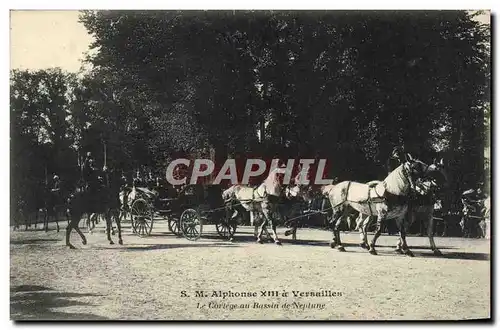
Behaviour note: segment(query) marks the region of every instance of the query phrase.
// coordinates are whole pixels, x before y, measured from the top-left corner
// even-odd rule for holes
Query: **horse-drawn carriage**
[[[141,237],[150,236],[155,220],[163,219],[168,221],[168,228],[173,234],[184,237],[189,240],[196,240],[200,238],[205,224],[215,224],[217,232],[221,237],[228,239],[232,237],[236,229],[236,222],[231,220],[228,210],[222,199],[222,188],[218,185],[185,185],[178,193],[169,193],[168,189],[151,189],[138,187],[133,189],[129,196],[128,208],[133,232]]]

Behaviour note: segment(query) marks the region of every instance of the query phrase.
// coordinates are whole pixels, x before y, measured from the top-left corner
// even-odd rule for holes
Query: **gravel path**
[[[199,241],[193,242],[170,235],[165,223],[157,222],[151,237],[141,238],[131,235],[129,226],[125,224],[123,246],[107,244],[101,223],[93,235],[86,234],[89,244],[83,247],[76,233],[72,233],[72,243],[79,248],[71,251],[64,246],[64,232],[20,231],[11,232],[11,318],[16,320],[39,319],[76,319],[102,320],[106,319],[173,320],[289,319],[344,320],[397,319],[401,320],[432,319],[448,320],[486,318],[490,316],[490,240],[450,238],[437,238],[436,242],[445,256],[435,258],[427,248],[428,239],[410,236],[407,241],[415,254],[415,258],[395,254],[393,250],[397,240],[394,236],[382,236],[379,240],[379,256],[372,256],[357,246],[358,234],[341,234],[348,251],[344,253],[329,249],[328,244],[331,234],[325,231],[299,228],[297,244],[283,238],[284,246],[254,244],[250,227],[239,228],[234,244],[217,239],[214,226],[204,226],[204,235]],[[231,297],[219,297],[218,290]],[[277,232],[283,237],[284,228]],[[262,291],[270,292],[262,297]]]

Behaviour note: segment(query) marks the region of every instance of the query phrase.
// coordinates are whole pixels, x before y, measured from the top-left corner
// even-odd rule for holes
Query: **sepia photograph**
[[[10,319],[14,321],[272,321],[432,321],[491,320],[491,88],[491,10],[478,10],[10,10],[9,132],[10,274]]]

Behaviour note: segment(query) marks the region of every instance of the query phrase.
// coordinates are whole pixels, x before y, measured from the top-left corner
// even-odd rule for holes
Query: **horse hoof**
[[[109,243],[110,245],[114,245],[114,242],[110,240]]]
[[[71,244],[70,244],[67,246],[71,249],[76,249],[76,247],[75,247]]]
[[[364,249],[368,250],[369,248],[367,244],[365,243],[360,243],[360,247],[363,249]]]
[[[345,248],[343,246],[339,246],[338,248],[337,246],[337,250],[341,252],[346,252]]]
[[[263,244],[263,241],[259,239],[259,240],[256,241],[256,243],[261,244]]]
[[[87,240],[85,238],[83,241],[82,239],[82,244],[85,245],[87,244]]]
[[[434,255],[437,256],[442,256],[442,252],[438,249],[435,249],[433,252]]]
[[[395,248],[395,252],[399,254],[404,254],[403,250],[401,248],[397,248],[396,250]]]
[[[373,255],[377,255],[377,253],[375,249],[371,248],[369,249],[369,253]]]
[[[284,235],[287,236],[291,235],[291,231],[290,230],[286,230],[288,231],[285,231]]]
[[[336,247],[336,243],[332,241],[330,244],[330,246],[332,249]]]
[[[275,241],[275,244],[280,246],[283,244],[279,241]]]
[[[119,239],[118,243],[120,244],[118,245],[123,245],[123,240],[121,239]]]
[[[406,255],[410,257],[414,257],[414,255],[412,251],[408,250],[405,252],[405,256]]]

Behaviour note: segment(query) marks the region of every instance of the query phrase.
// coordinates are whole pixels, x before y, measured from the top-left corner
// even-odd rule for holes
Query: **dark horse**
[[[46,232],[48,231],[48,224],[51,217],[53,217],[56,223],[57,233],[60,229],[58,222],[58,216],[63,213],[64,213],[69,226],[69,222],[70,223],[68,215],[66,211],[66,204],[64,201],[64,196],[67,196],[68,192],[63,189],[55,191],[46,188],[46,192],[44,195],[44,201],[45,205],[44,212],[44,218],[43,227]]]
[[[118,215],[120,206],[118,195],[119,189],[117,182],[114,178],[110,178],[109,182],[103,182],[109,180],[102,180],[95,183],[86,189],[79,187],[72,193],[68,199],[67,211],[70,221],[66,231],[66,245],[72,249],[76,248],[70,242],[70,235],[73,228],[80,236],[84,245],[88,242],[79,227],[79,223],[83,214],[90,214],[94,213],[103,215],[106,221],[106,226],[107,238],[110,244],[114,244],[111,238],[112,226],[112,220],[114,216],[118,231],[119,245],[123,244],[121,233],[121,221]]]
[[[20,198],[16,206],[16,221],[14,229],[19,229],[21,222],[24,222],[26,231],[33,224],[36,230],[39,219],[41,218],[42,230],[48,231],[48,224],[52,216],[56,223],[58,233],[60,229],[58,221],[58,215],[65,213],[64,190],[54,191],[47,188],[46,184],[38,183],[33,185],[23,194],[23,198]]]

